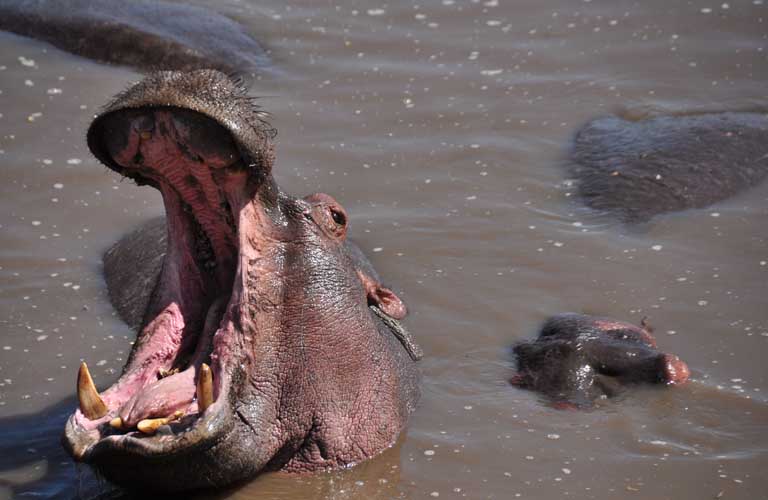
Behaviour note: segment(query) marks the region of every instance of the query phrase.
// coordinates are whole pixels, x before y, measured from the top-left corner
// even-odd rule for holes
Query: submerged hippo
[[[591,208],[611,214],[628,223],[646,222],[658,214],[692,208],[701,208],[722,200],[758,183],[768,175],[768,113],[714,113],[684,116],[666,116],[631,122],[614,116],[591,121],[577,133],[571,155],[570,175],[576,179],[579,197]]]
[[[518,343],[513,349],[517,359],[518,373],[510,380],[513,385],[541,392],[559,406],[572,407],[588,407],[596,398],[617,396],[623,386],[642,383],[652,384],[677,385],[685,383],[690,375],[686,364],[676,356],[658,351],[652,331],[644,321],[642,327],[607,318],[568,313],[555,316],[545,322],[536,340]]]
[[[219,486],[267,471],[311,471],[351,465],[378,454],[395,443],[418,399],[417,349],[397,321],[406,315],[406,307],[394,292],[385,287],[359,249],[346,240],[348,216],[338,202],[322,193],[299,199],[280,191],[272,176],[274,132],[265,121],[265,114],[226,76],[210,69],[188,73],[160,71],[123,92],[92,122],[87,141],[96,158],[118,173],[159,190],[165,203],[167,227],[153,221],[119,243],[105,257],[105,271],[113,300],[134,296],[134,300],[116,304],[124,318],[142,326],[120,380],[99,395],[84,364],[78,378],[79,407],[67,421],[63,444],[76,460],[90,464],[102,475],[123,487],[173,491]]]
[[[213,68],[229,72],[255,73],[257,69],[266,65],[268,58],[259,44],[250,37],[240,25],[225,17],[204,8],[177,3],[141,0],[0,0],[0,29],[47,42],[63,50],[101,62],[132,66],[144,70],[187,70]]]

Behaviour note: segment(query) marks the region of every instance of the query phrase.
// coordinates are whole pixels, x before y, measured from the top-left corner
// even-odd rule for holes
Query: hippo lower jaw
[[[79,461],[91,464],[98,464],[101,469],[108,469],[110,461],[118,464],[122,460],[129,461],[137,459],[171,459],[175,456],[195,452],[213,447],[224,438],[233,427],[232,412],[224,410],[223,405],[214,405],[207,410],[204,415],[197,416],[191,415],[170,425],[160,433],[150,436],[144,434],[137,430],[124,433],[119,432],[112,434],[104,428],[87,431],[78,421],[75,416],[70,417],[66,425],[63,442],[66,449]]]
[[[96,397],[104,403],[105,409],[101,417],[87,416],[91,410],[83,395],[79,392],[80,406],[68,420],[65,430],[64,445],[78,461],[103,465],[105,456],[112,462],[116,455],[162,458],[212,447],[223,438],[233,426],[231,401],[235,400],[232,369],[237,362],[228,360],[233,356],[225,354],[231,347],[231,339],[223,338],[235,336],[230,325],[215,331],[220,338],[218,349],[201,351],[186,367],[167,369],[169,359],[172,366],[177,359],[185,357],[181,344],[164,352],[166,356],[143,364],[139,368],[127,371],[112,387]],[[215,313],[222,308],[219,301],[210,307],[208,324],[213,316],[216,323],[228,323],[227,319]],[[209,378],[208,387],[203,388],[201,368],[205,368],[217,375]],[[217,398],[213,401],[201,404],[201,390],[206,390]],[[201,344],[210,343],[211,335],[202,330],[197,336]],[[172,330],[158,330],[153,335],[173,336]],[[203,356],[211,364],[211,368],[201,362]],[[164,374],[177,370],[181,371],[168,376]],[[82,369],[87,370],[84,363]]]

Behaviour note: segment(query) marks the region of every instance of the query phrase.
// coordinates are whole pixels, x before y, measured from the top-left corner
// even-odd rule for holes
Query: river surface
[[[412,310],[407,325],[424,348],[422,402],[395,448],[350,470],[299,477],[272,474],[213,498],[338,499],[441,498],[548,499],[768,499],[768,183],[709,208],[662,216],[641,227],[627,227],[578,206],[563,168],[574,132],[589,119],[615,113],[636,117],[702,111],[765,109],[768,98],[768,0],[717,0],[433,0],[381,3],[223,0],[208,6],[239,21],[268,49],[272,62],[252,88],[279,131],[275,175],[282,188],[299,195],[324,190],[339,199],[350,215],[350,235],[369,253],[381,274],[400,291]],[[77,365],[86,359],[100,388],[113,383],[125,361],[133,335],[108,304],[100,268],[102,251],[134,226],[164,211],[158,192],[119,180],[88,153],[83,134],[97,108],[141,75],[131,70],[94,63],[31,40],[0,32],[0,497],[28,494],[39,497],[110,496],[111,489],[71,462],[57,443],[64,415],[72,409]],[[681,356],[692,368],[692,381],[682,388],[638,390],[584,412],[554,410],[538,397],[507,384],[515,366],[508,346],[534,336],[545,317],[569,310],[639,322],[646,315],[655,327],[660,348]]]

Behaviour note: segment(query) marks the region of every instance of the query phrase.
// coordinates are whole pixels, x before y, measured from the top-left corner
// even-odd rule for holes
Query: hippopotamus
[[[590,122],[576,133],[569,163],[569,174],[576,180],[578,197],[591,208],[614,216],[625,223],[643,223],[662,213],[704,207],[725,199],[762,181],[768,174],[768,113],[724,112],[671,116],[662,116],[633,121],[618,117],[603,117]]]
[[[549,318],[542,327],[537,339],[518,343],[513,348],[517,361],[517,373],[509,382],[519,387],[540,392],[553,402],[555,406],[563,408],[579,408],[590,407],[597,398],[617,396],[623,387],[636,384],[681,385],[688,380],[690,373],[688,365],[675,355],[659,351],[651,328],[644,319],[640,327],[629,323],[609,318],[570,313],[564,313]]]
[[[422,355],[400,322],[408,310],[397,294],[383,284],[367,258],[346,236],[350,218],[340,203],[326,193],[297,198],[279,189],[272,175],[274,133],[266,114],[236,81],[213,69],[190,72],[155,72],[120,94],[93,121],[86,136],[90,150],[109,169],[161,193],[166,213],[164,221],[151,221],[116,244],[104,257],[104,270],[111,297],[122,316],[140,330],[120,379],[99,393],[85,363],[79,369],[77,388],[79,405],[66,424],[62,443],[75,460],[87,463],[112,482],[127,488],[171,492],[225,485],[267,471],[307,472],[349,466],[374,456],[394,444],[419,398],[417,359]]]
[[[143,70],[190,70],[212,68],[227,72],[238,72],[245,76],[254,74],[269,63],[265,51],[239,24],[221,15],[201,7],[151,0],[0,0],[0,29],[47,42],[63,50],[101,62],[131,66]]]

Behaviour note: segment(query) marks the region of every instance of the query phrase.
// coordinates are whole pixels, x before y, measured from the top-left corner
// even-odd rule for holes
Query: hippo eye
[[[335,223],[340,226],[345,226],[347,221],[346,217],[343,213],[333,209],[330,209],[331,213],[331,215]]]

